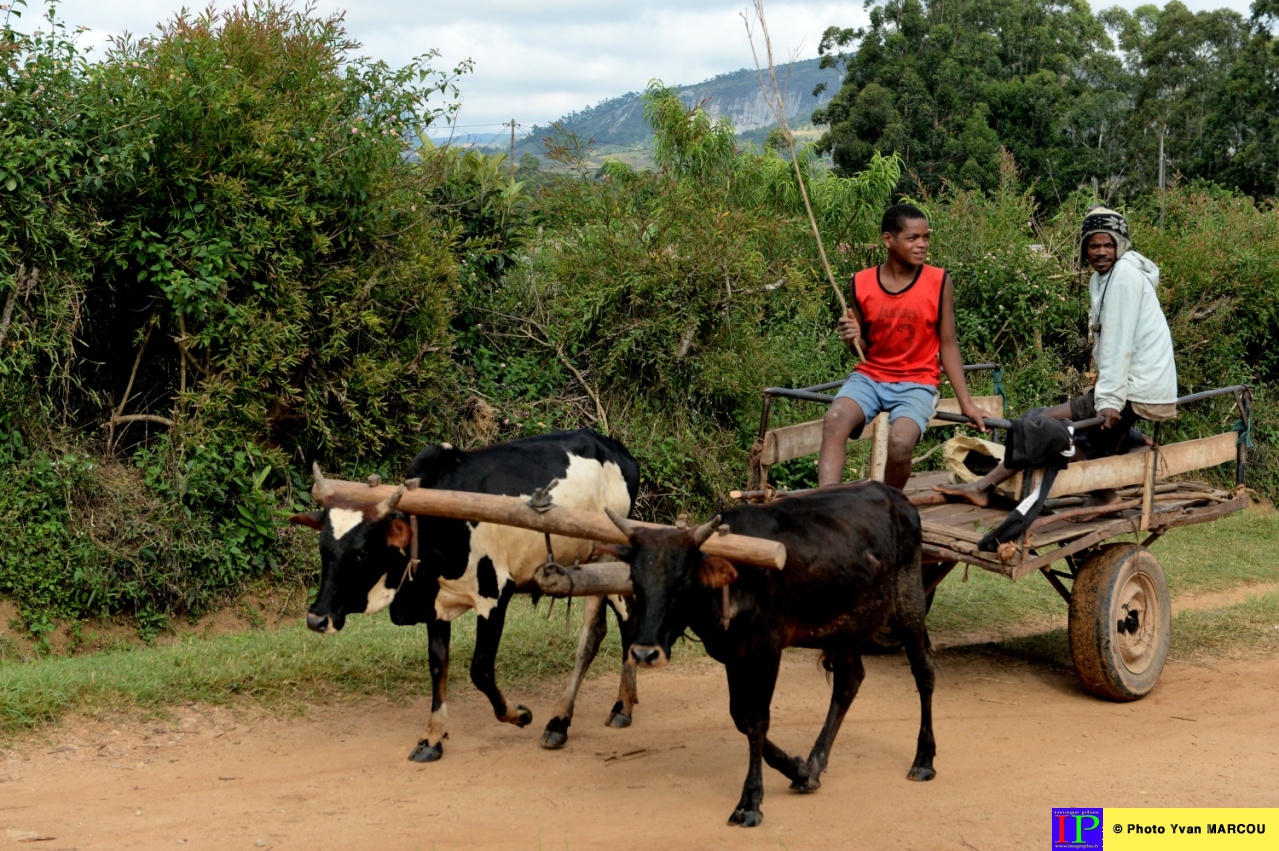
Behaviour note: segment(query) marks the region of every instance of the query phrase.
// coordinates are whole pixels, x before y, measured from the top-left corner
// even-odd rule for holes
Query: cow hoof
[[[541,746],[546,749],[561,749],[567,741],[567,732],[571,719],[556,717],[549,722],[541,737]]]
[[[630,726],[632,722],[632,717],[622,711],[622,703],[619,701],[610,713],[606,721],[606,726],[614,728],[625,728]]]
[[[817,791],[821,786],[820,778],[816,776],[809,776],[793,781],[790,786],[790,789],[801,793],[809,793]]]
[[[439,760],[443,754],[442,742],[438,743],[434,745],[430,745],[426,739],[419,741],[416,747],[409,756],[409,760],[420,763],[427,763]]]
[[[759,810],[754,810],[736,809],[727,823],[731,826],[752,827],[758,826],[762,821],[762,812]]]
[[[523,728],[532,722],[533,718],[532,712],[525,705],[518,705],[516,717],[511,721],[517,726]]]
[[[927,781],[935,778],[936,773],[933,767],[929,766],[914,766],[907,775],[908,779],[914,781]]]

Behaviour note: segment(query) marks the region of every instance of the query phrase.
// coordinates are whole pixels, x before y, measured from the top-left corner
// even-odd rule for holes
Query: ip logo
[[[1052,808],[1052,841],[1051,848],[1055,851],[1068,849],[1072,851],[1102,851],[1104,839],[1104,821],[1102,808]]]

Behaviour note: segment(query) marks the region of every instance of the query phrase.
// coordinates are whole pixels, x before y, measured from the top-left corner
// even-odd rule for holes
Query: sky
[[[314,0],[318,13],[346,10],[347,33],[364,45],[359,52],[397,66],[433,48],[442,52],[435,65],[444,70],[467,58],[475,61],[474,71],[461,78],[462,104],[457,121],[459,132],[473,136],[506,134],[501,125],[512,120],[525,130],[625,93],[643,90],[653,78],[669,84],[691,84],[754,64],[742,14],[754,5],[749,0],[432,0]],[[765,0],[765,12],[776,58],[815,58],[822,33],[829,26],[860,27],[868,20],[861,0],[841,2]],[[81,45],[93,49],[120,32],[145,35],[183,6],[180,0],[61,0],[59,16],[70,26],[88,26]],[[1191,10],[1231,8],[1247,16],[1251,0],[1183,0]],[[30,29],[43,12],[42,0],[30,0],[21,28]],[[1143,0],[1093,3],[1094,9],[1117,5],[1135,9]],[[226,0],[213,0],[218,9],[237,4]],[[203,8],[206,0],[190,0],[193,8]]]

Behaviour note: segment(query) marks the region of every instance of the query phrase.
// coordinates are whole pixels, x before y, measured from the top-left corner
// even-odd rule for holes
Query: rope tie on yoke
[[[565,622],[566,630],[571,628],[571,602],[573,597],[572,592],[574,588],[574,580],[570,572],[557,562],[553,550],[550,532],[544,532],[544,537],[547,554],[545,566],[546,571],[556,570],[568,580],[570,592],[566,600],[566,607]],[[556,598],[552,597],[547,617],[549,618]]]
[[[418,515],[412,514],[409,519],[411,533],[410,538],[410,560],[397,588],[397,593],[402,588],[405,581],[413,581],[416,570],[420,562],[419,553]]]

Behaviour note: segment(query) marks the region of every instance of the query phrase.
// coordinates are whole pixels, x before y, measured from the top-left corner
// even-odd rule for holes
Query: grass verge
[[[343,695],[376,694],[397,699],[430,694],[426,626],[398,627],[384,614],[350,617],[340,635],[316,636],[300,624],[213,638],[188,637],[166,646],[127,648],[77,656],[0,662],[0,735],[51,723],[70,710],[163,712],[166,707],[194,701],[218,705],[245,698],[274,711],[286,711]],[[557,602],[548,619],[545,599],[536,610],[527,598],[517,598],[510,606],[498,662],[499,681],[503,686],[541,680],[571,672],[582,608],[574,605],[566,628],[563,601]],[[453,624],[450,676],[450,689],[470,688],[468,670],[475,639],[475,617],[468,614]],[[617,630],[612,628],[595,662],[594,669],[615,671],[621,662]]]
[[[1184,611],[1173,619],[1169,659],[1184,663],[1199,663],[1216,658],[1279,657],[1279,591],[1249,597],[1242,603],[1213,609]],[[1040,632],[982,644],[950,648],[947,652],[963,655],[973,654],[1073,671],[1067,629],[1050,628]]]

